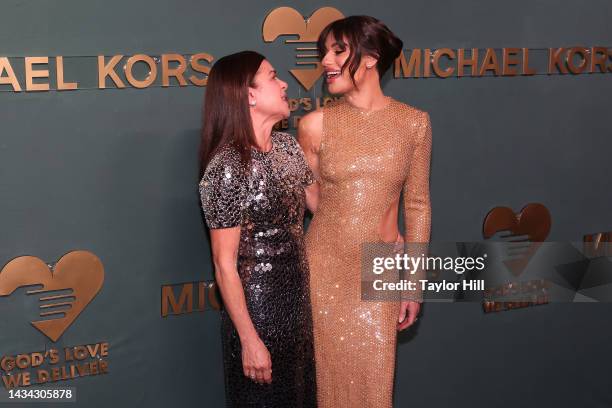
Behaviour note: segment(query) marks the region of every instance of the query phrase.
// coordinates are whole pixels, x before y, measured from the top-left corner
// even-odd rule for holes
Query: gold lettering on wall
[[[215,310],[221,309],[221,300],[218,288],[214,281],[202,281],[198,282],[193,282],[178,284],[163,285],[161,289],[161,316],[166,317],[169,315],[178,315],[204,311],[208,308]],[[194,297],[198,301],[194,306]]]
[[[157,76],[157,67],[155,61],[149,56],[142,54],[138,54],[129,58],[127,62],[125,71],[128,82],[133,86],[137,88],[145,88],[151,85],[155,80]],[[143,80],[139,80],[135,78],[132,71],[134,66],[137,62],[142,62],[148,65],[149,71],[149,75]]]
[[[520,60],[516,59],[516,57],[519,52],[519,48],[503,48],[503,56],[502,63],[503,67],[502,71],[502,75],[507,76],[513,76],[518,75],[518,71],[515,66],[520,64]]]
[[[74,90],[78,88],[78,82],[65,82],[64,75],[64,71],[63,56],[56,56],[56,67],[57,89],[60,90]]]
[[[335,100],[341,99],[341,97],[332,97],[327,96],[314,98],[309,97],[297,98],[290,98],[288,99],[291,115],[290,119],[285,119],[276,123],[274,127],[275,130],[287,130],[291,128],[296,129],[302,116],[306,113],[314,109],[317,109],[330,103]]]
[[[423,60],[424,64],[424,76],[426,77],[430,77],[431,75],[431,62],[432,58],[431,51],[430,49],[425,49],[425,52]]]
[[[205,86],[207,83],[208,75],[210,71],[210,66],[201,64],[200,61],[205,61],[210,65],[214,59],[212,55],[205,53],[199,53],[192,56],[190,65],[194,71],[205,74],[206,76],[202,78],[192,75],[188,78],[192,83],[197,86]]]
[[[14,91],[17,92],[21,91],[21,87],[19,83],[12,67],[7,57],[0,57],[0,85],[4,85],[6,84],[12,86]],[[7,75],[4,76],[5,71]]]
[[[573,74],[578,74],[583,72],[587,66],[589,62],[587,54],[588,52],[586,48],[575,47],[577,48],[571,48],[567,54],[566,61],[569,69]],[[574,57],[575,55],[579,55],[581,60],[580,64],[578,66],[574,65],[575,58]]]
[[[497,55],[494,49],[488,48],[485,55],[484,60],[479,72],[479,76],[484,76],[487,71],[492,70],[495,75],[500,75],[500,70]]]
[[[534,75],[536,72],[536,70],[530,67],[529,66],[529,49],[527,48],[522,48],[523,54],[523,65],[522,67],[523,71],[523,75]]]
[[[181,86],[185,86],[188,84],[184,78],[184,74],[186,69],[186,60],[182,55],[178,54],[162,54],[162,86],[168,87],[170,83],[170,76],[175,77]],[[170,69],[170,61],[174,62],[178,62],[178,66]]]
[[[400,71],[409,73],[407,76],[412,76],[419,77],[421,74],[421,67],[422,63],[421,50],[416,48],[410,55],[410,60],[407,62],[403,52],[395,63],[394,72],[394,76],[397,77],[401,76]]]
[[[459,58],[458,65],[459,69],[458,72],[458,76],[464,76],[464,66],[471,66],[471,76],[476,76],[477,72],[478,60],[478,49],[474,48],[471,51],[470,57],[468,60],[465,56],[465,49],[459,49],[458,52]]]
[[[549,48],[549,57],[548,72],[552,72],[556,70],[564,74],[567,74],[567,70],[565,66],[560,59],[564,50],[563,48]]]
[[[107,359],[109,355],[109,342],[100,342],[92,344],[87,344],[61,348],[49,348],[42,351],[38,351],[0,356],[0,375],[4,388],[8,390],[61,381],[68,381],[87,376],[95,376],[109,373],[109,365]]]
[[[97,72],[89,78],[92,82],[96,81],[97,89],[132,87],[137,88],[147,88],[161,82],[161,87],[170,87],[174,81],[180,86],[206,86],[208,77],[214,57],[207,53],[198,53],[191,56],[188,64],[186,56],[174,53],[162,54],[159,58],[143,54],[138,54],[127,56],[120,54],[109,56],[97,55]],[[65,60],[63,56],[50,57],[46,56],[0,57],[0,90],[7,85],[15,92],[28,91],[73,90],[79,89],[79,81],[68,81],[65,77]],[[23,60],[23,71],[15,70],[16,65],[19,60]],[[55,76],[50,77],[50,66],[55,63]],[[157,81],[160,76],[162,81]]]
[[[597,67],[599,73],[606,73],[606,61],[608,57],[612,58],[612,53],[607,50],[606,48],[602,47],[593,47],[592,50],[591,64],[590,68],[590,72],[596,72],[595,67]],[[609,66],[608,69],[612,73],[612,66]]]
[[[434,71],[436,75],[443,78],[451,76],[454,72],[454,68],[450,67],[444,70],[440,69],[439,65],[439,61],[442,56],[447,56],[450,60],[455,59],[455,52],[449,48],[440,48],[435,51],[433,55],[434,55],[433,65]]]
[[[454,50],[449,48],[427,49],[415,49],[402,51],[394,64],[394,78],[426,78],[431,76],[431,70],[438,77],[442,78],[467,76],[480,77],[487,75],[500,76],[534,75],[538,71],[530,65],[530,48],[485,48],[482,54],[477,48],[467,49],[462,48]],[[573,47],[569,48],[548,48],[546,74],[566,74],[603,73],[612,72],[612,48],[598,47]],[[447,66],[442,66],[443,61]]]
[[[26,90],[31,91],[47,91],[50,89],[48,83],[34,83],[34,78],[49,78],[49,73],[48,69],[35,69],[34,65],[44,64],[48,64],[48,57],[25,57]]]
[[[532,75],[537,74],[529,48],[508,48],[494,49],[460,48],[416,49],[402,51],[394,63],[393,78],[427,78],[433,76],[441,78],[471,76],[471,77]],[[97,56],[97,89],[132,87],[141,89],[156,86],[168,87],[175,83],[181,86],[206,86],[209,73],[214,59],[212,55],[203,52],[194,54],[188,60],[185,55],[174,53],[161,54],[159,59],[145,54]],[[67,81],[65,77],[65,61],[63,56],[50,56],[0,57],[0,89],[8,85],[15,92],[28,91],[77,90],[81,81]],[[549,48],[541,51],[548,54],[540,60],[544,74],[561,74],[612,73],[612,48],[597,46],[593,47]],[[313,59],[314,68],[289,70],[299,83],[308,90],[320,76],[321,65]],[[23,71],[15,70],[15,60],[23,60]],[[56,75],[51,79],[49,66],[55,63]],[[314,54],[298,54],[302,57],[317,58]],[[331,11],[323,20],[336,17]],[[300,51],[316,49],[311,47],[299,47]],[[287,34],[286,29],[279,29],[277,34]],[[305,65],[306,61],[297,61],[297,65]],[[137,65],[147,69],[135,69]],[[95,81],[96,75],[90,80]]]
[[[125,85],[114,70],[114,69],[117,64],[123,57],[123,55],[117,55],[113,56],[109,62],[105,64],[105,56],[101,55],[98,58],[98,87],[102,89],[106,88],[106,76],[110,77],[118,88],[125,88]]]

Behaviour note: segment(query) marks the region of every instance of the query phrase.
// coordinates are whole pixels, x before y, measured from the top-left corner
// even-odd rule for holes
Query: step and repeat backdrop
[[[224,406],[219,316],[220,300],[214,284],[209,244],[199,204],[197,151],[207,76],[216,58],[248,48],[263,53],[289,85],[291,117],[277,126],[294,134],[300,117],[336,98],[324,92],[314,41],[325,24],[347,15],[368,14],[383,20],[404,42],[404,50],[383,81],[385,93],[430,113],[433,132],[432,182],[432,241],[478,241],[504,229],[523,235],[536,231],[545,240],[603,242],[612,238],[611,108],[612,82],[612,4],[602,0],[580,2],[394,1],[279,2],[275,1],[166,1],[46,2],[11,0],[3,3],[0,17],[0,407],[43,387],[70,406],[105,407],[118,403],[136,407]],[[608,372],[612,366],[609,302],[554,303],[493,308],[477,303],[425,303],[418,324],[399,336],[395,402],[398,407],[612,406]]]

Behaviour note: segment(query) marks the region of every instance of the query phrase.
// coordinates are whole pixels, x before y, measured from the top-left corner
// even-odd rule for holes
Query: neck
[[[383,108],[387,102],[387,98],[383,93],[378,80],[377,76],[369,80],[363,81],[364,83],[360,85],[359,89],[355,88],[344,95],[344,96],[348,103],[355,107],[365,111],[372,110],[377,110]]]
[[[274,118],[270,117],[263,117],[252,112],[251,117],[253,125],[253,129],[255,138],[256,148],[262,151],[266,152],[272,150],[272,136],[271,138],[272,129],[275,123],[279,121]]]

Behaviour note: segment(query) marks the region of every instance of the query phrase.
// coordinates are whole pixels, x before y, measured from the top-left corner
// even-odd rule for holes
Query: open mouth
[[[285,95],[284,94],[281,98],[282,100],[287,101],[288,101],[288,97]]]
[[[341,75],[341,71],[326,71],[325,75],[328,80],[333,79]]]

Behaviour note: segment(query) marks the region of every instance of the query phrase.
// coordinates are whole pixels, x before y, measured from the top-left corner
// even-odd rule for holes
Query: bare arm
[[[308,165],[316,178],[317,182],[313,183],[305,188],[307,208],[313,213],[318,209],[319,195],[319,183],[320,179],[319,166],[319,151],[322,137],[323,119],[323,113],[319,109],[304,116],[299,122],[297,136],[298,141],[304,153]]]
[[[251,339],[258,336],[248,312],[244,293],[240,278],[237,271],[237,258],[240,235],[240,227],[231,227],[233,228],[210,229],[211,239],[211,243],[216,281],[220,289],[224,302],[224,307],[228,312],[241,339]]]
[[[245,375],[255,379],[259,382],[271,383],[271,358],[269,352],[256,331],[248,311],[244,292],[237,268],[237,260],[241,226],[229,228],[211,229],[211,243],[216,280],[224,302],[224,306],[228,313],[239,335],[243,351],[243,369]]]
[[[206,223],[210,230],[212,255],[216,280],[222,296],[225,310],[229,316],[239,336],[242,348],[242,363],[244,374],[256,382],[271,382],[271,360],[269,352],[257,333],[248,311],[247,301],[238,270],[238,254],[242,225],[245,220],[244,205],[247,195],[247,175],[236,165],[237,161],[232,152],[225,151],[214,157],[209,163],[199,185],[199,191],[203,210],[206,217]]]

